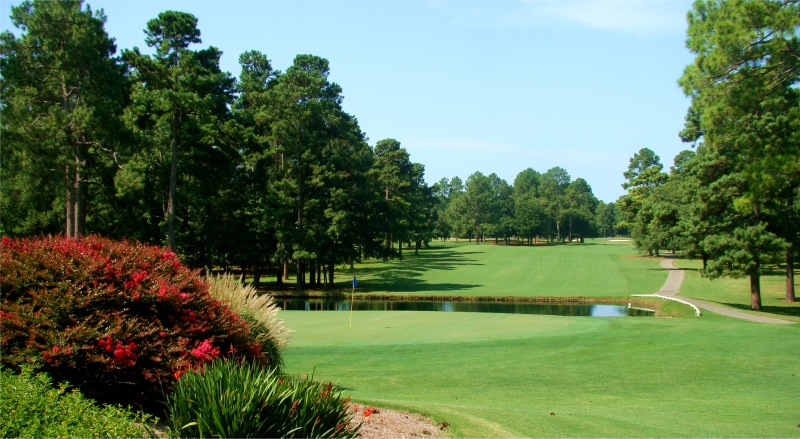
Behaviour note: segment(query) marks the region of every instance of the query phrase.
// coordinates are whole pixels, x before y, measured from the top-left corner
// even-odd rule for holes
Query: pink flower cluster
[[[165,261],[167,261],[171,260],[173,269],[177,269],[180,265],[180,260],[176,257],[176,253],[175,253],[168,250],[161,253],[161,259]]]
[[[65,355],[67,356],[72,354],[72,350],[71,346],[64,346],[63,348],[55,344],[51,349],[43,352],[42,354],[45,359],[46,363],[51,364],[58,365],[59,361],[57,357],[61,355]]]
[[[211,360],[220,354],[220,350],[212,346],[210,339],[206,339],[196,348],[191,351],[192,356],[193,356],[202,362],[210,361]]]
[[[124,286],[127,289],[132,289],[139,285],[148,275],[147,271],[140,271],[133,274],[132,279],[125,283]]]
[[[110,353],[113,353],[112,361],[115,363],[129,366],[133,366],[138,358],[138,354],[134,353],[138,346],[133,341],[126,344],[117,341],[115,346],[111,337],[107,335],[107,337],[98,341],[98,347]]]

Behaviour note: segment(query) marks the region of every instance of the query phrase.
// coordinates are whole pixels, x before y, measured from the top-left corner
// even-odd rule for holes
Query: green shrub
[[[15,370],[24,364],[32,364],[58,382],[66,381],[77,387],[85,396],[104,402],[141,406],[158,411],[163,389],[171,386],[181,374],[214,358],[235,356],[270,364],[270,358],[262,352],[246,321],[209,295],[207,285],[197,273],[182,265],[174,253],[154,246],[90,236],[77,240],[64,238],[10,239],[3,236],[0,248],[0,292],[3,301],[0,310],[0,336],[3,354],[0,363]]]
[[[181,377],[170,394],[166,396],[168,408],[168,419],[174,432],[182,437],[344,437],[355,437],[361,427],[351,425],[353,415],[349,406],[349,398],[345,399],[330,384],[324,385],[307,378],[282,377],[272,369],[263,368],[257,365],[228,361],[216,360],[202,369],[188,372]]]
[[[21,374],[15,374],[7,368],[0,368],[0,387],[2,394],[0,401],[0,437],[36,438],[41,437],[152,437],[154,433],[149,427],[154,422],[146,415],[114,406],[98,407],[75,390],[68,390],[64,384],[57,388],[52,387],[50,378],[44,374],[31,374],[30,368],[24,368]]]
[[[229,274],[211,277],[208,279],[210,295],[226,305],[249,323],[251,330],[261,350],[271,358],[273,367],[280,368],[282,363],[281,350],[285,345],[290,331],[278,317],[280,308],[275,305],[271,295],[260,295],[252,285],[246,285]]]

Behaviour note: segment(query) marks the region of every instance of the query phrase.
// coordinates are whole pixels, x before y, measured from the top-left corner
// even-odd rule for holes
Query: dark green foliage
[[[689,24],[687,46],[696,56],[695,61],[686,68],[679,82],[692,101],[681,136],[685,141],[699,143],[695,173],[699,189],[695,205],[699,236],[695,236],[705,256],[724,262],[710,264],[708,276],[742,275],[743,269],[751,279],[751,306],[760,310],[759,274],[764,260],[777,259],[773,253],[784,248],[787,274],[786,295],[788,301],[794,301],[792,246],[798,243],[796,201],[800,188],[800,97],[797,86],[800,81],[800,40],[796,31],[800,25],[800,2],[775,0],[751,1],[704,0],[695,2],[688,16]]]
[[[341,397],[331,384],[324,385],[307,378],[282,377],[273,370],[249,363],[216,360],[200,370],[194,370],[183,375],[166,397],[172,429],[180,437],[219,437],[223,438],[264,437],[274,438],[285,437],[317,438],[322,437],[356,437],[360,426],[351,425],[352,415],[349,400]]]
[[[120,115],[127,101],[127,84],[121,64],[113,56],[116,49],[113,41],[104,30],[105,16],[76,0],[53,1],[28,0],[11,9],[11,23],[20,30],[20,37],[5,31],[0,36],[0,66],[2,77],[0,93],[3,133],[2,181],[0,202],[4,232],[16,235],[62,232],[70,236],[85,234],[92,221],[90,213],[102,194],[89,188],[101,183],[113,165],[113,154],[122,135]]]
[[[105,437],[153,437],[155,432],[147,426],[152,425],[152,419],[147,415],[114,406],[98,406],[74,389],[70,390],[65,383],[55,388],[46,374],[40,373],[33,374],[29,368],[24,368],[18,375],[5,368],[0,368],[0,387],[2,394],[0,401],[0,437],[8,438]]]
[[[262,353],[246,322],[210,296],[205,282],[194,272],[182,265],[174,253],[156,247],[89,236],[79,241],[65,238],[14,239],[4,238],[0,250],[0,289],[3,301],[0,313],[0,329],[2,333],[2,364],[16,369],[28,363],[46,372],[58,382],[67,381],[81,390],[85,395],[104,402],[155,405],[163,388],[168,387],[183,373],[216,357],[238,356],[268,364],[272,361]]]

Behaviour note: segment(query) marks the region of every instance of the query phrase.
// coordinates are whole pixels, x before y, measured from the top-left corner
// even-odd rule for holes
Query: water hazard
[[[413,311],[458,312],[501,313],[601,317],[629,317],[654,316],[654,311],[630,308],[626,305],[594,304],[506,302],[470,301],[423,301],[389,300],[355,300],[353,304],[353,311]],[[285,310],[322,311],[350,311],[350,300],[322,299],[276,299],[276,304]]]

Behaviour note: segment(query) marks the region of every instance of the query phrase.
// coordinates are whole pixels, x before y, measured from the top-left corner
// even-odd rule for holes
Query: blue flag
[[[353,287],[355,290],[356,286],[357,288],[358,282],[355,275],[354,274],[353,281]]]

